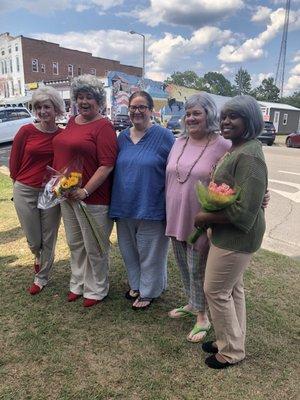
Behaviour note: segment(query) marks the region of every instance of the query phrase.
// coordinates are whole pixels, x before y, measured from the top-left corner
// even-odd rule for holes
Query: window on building
[[[53,73],[54,75],[58,75],[59,74],[58,67],[58,62],[54,62],[52,63],[53,67]]]
[[[10,45],[8,48],[8,53],[11,54],[11,50],[12,50]]]
[[[15,44],[15,50],[17,53],[18,49],[18,44]]]
[[[4,60],[4,72],[6,75],[8,71],[7,66],[7,62],[8,61]]]
[[[78,76],[82,74],[82,68],[80,67],[79,66],[77,72]]]
[[[32,59],[32,72],[38,72],[38,59]]]
[[[10,59],[9,62],[9,67],[11,74],[13,72],[13,68],[12,59]]]
[[[1,49],[1,55],[5,55],[5,53],[4,49]]]
[[[18,80],[18,85],[19,93],[21,96],[22,93],[21,82],[22,81]]]
[[[68,66],[68,76],[73,77],[74,75],[74,66],[70,64]]]
[[[18,73],[20,71],[20,67],[19,58],[17,55],[16,60],[16,69]]]
[[[284,114],[283,115],[283,125],[287,125],[288,119],[288,114],[286,113]]]
[[[90,71],[91,76],[92,75],[96,75],[96,69],[95,68],[91,68]]]
[[[4,61],[1,61],[1,74],[4,74]]]
[[[40,69],[41,67],[41,72],[44,73],[45,73],[45,64],[41,64]]]

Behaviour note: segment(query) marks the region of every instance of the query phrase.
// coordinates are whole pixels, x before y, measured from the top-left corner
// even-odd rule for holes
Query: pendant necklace
[[[179,170],[178,165],[179,167],[179,161],[181,158],[187,145],[189,138],[190,137],[188,137],[185,142],[183,148],[182,146],[182,150],[177,159],[175,167],[176,177],[178,183],[183,184],[188,180],[193,169],[204,153],[207,148],[210,141],[210,138],[208,138],[207,142],[204,147],[202,151],[192,165],[185,178],[183,180],[180,176]]]

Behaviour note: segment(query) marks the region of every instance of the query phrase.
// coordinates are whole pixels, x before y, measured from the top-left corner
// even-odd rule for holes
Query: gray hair
[[[208,93],[204,92],[200,92],[189,97],[186,101],[184,106],[186,110],[193,107],[200,106],[205,110],[206,114],[206,119],[207,129],[209,133],[219,131],[219,125],[217,107],[212,97]],[[188,133],[186,127],[185,120],[185,116],[182,119],[182,135],[187,137]]]
[[[32,105],[34,110],[35,110],[38,104],[44,101],[50,100],[51,101],[58,116],[64,115],[65,113],[65,104],[63,99],[59,92],[57,90],[50,86],[46,86],[40,88],[35,91],[34,92],[32,96]]]
[[[79,92],[86,92],[91,94],[96,101],[100,107],[104,107],[106,99],[105,91],[103,87],[103,84],[100,79],[93,75],[86,74],[77,77],[73,79],[71,86],[71,96],[74,101],[76,101],[78,96]]]
[[[246,129],[242,136],[244,139],[248,140],[256,138],[263,131],[264,123],[262,113],[260,106],[256,100],[252,97],[248,95],[239,95],[234,97],[226,103],[222,108],[221,112],[221,116],[230,112],[234,112],[240,115],[245,123]]]

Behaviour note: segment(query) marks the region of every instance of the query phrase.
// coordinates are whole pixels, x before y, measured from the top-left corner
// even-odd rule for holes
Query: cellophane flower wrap
[[[231,184],[219,181],[219,183],[212,181],[207,185],[205,185],[200,181],[195,185],[196,193],[197,197],[203,211],[208,212],[212,212],[219,211],[224,209],[235,202],[238,198],[240,193],[240,188]],[[207,230],[208,226],[204,226],[202,227],[196,228],[188,238],[188,243],[194,244],[201,235]]]
[[[38,208],[43,209],[47,209],[57,205],[68,198],[69,193],[75,189],[81,187],[82,181],[82,162],[81,158],[76,158],[67,166],[60,172],[48,166],[47,167],[47,172],[44,178],[44,190],[39,195],[38,204]]]

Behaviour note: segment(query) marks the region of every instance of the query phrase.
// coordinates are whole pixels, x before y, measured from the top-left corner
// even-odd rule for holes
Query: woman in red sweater
[[[83,307],[89,307],[98,304],[108,293],[109,288],[108,275],[108,258],[109,238],[113,224],[112,220],[108,218],[108,208],[110,200],[112,180],[111,171],[113,170],[117,155],[117,142],[115,130],[109,120],[102,117],[101,112],[105,105],[105,94],[102,83],[99,79],[91,75],[83,75],[74,79],[71,86],[72,99],[77,103],[79,114],[71,118],[65,130],[58,135],[53,142],[54,154],[53,167],[57,170],[62,170],[75,159],[81,158],[83,162],[82,177],[82,187],[72,192],[68,201],[62,202],[61,207],[66,235],[71,255],[71,270],[70,291],[68,295],[68,301],[72,302],[84,296]],[[79,200],[84,200],[90,213],[95,219],[106,238],[106,248],[102,256],[89,226],[82,214],[77,204]]]
[[[32,124],[27,124],[20,128],[13,141],[10,158],[10,175],[13,181],[13,195],[15,208],[22,228],[25,234],[29,247],[35,258],[34,263],[35,276],[33,285],[28,289],[31,295],[37,295],[48,282],[49,274],[54,258],[54,253],[60,220],[60,207],[56,206],[46,210],[37,209],[38,196],[41,189],[47,165],[52,165],[53,159],[52,139],[62,130],[55,123],[56,116],[64,115],[65,109],[65,104],[58,91],[51,87],[44,87],[35,91],[32,98],[33,108],[39,122]]]

